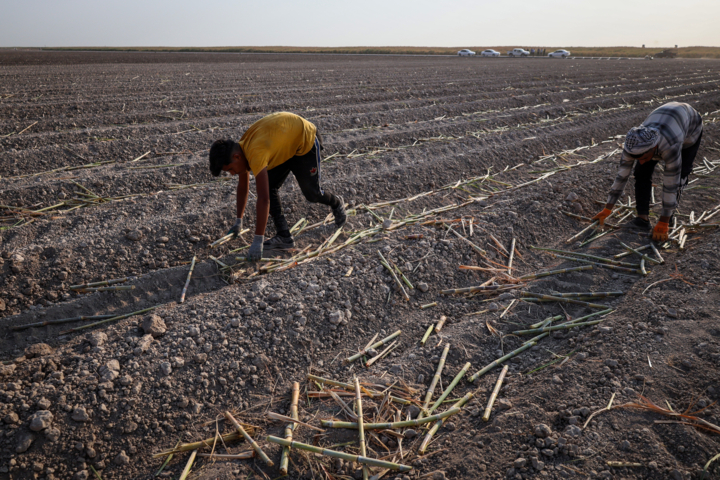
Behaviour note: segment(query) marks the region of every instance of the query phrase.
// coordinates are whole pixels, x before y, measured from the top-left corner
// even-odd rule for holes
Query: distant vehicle
[[[499,57],[501,53],[492,49],[489,49],[482,52],[481,51],[481,56],[486,57]]]
[[[463,49],[459,51],[458,51],[457,55],[460,56],[475,56],[476,54],[477,53],[473,51],[468,49]]]
[[[553,57],[566,58],[570,56],[570,52],[566,50],[562,49],[554,51],[548,54],[548,57]]]
[[[513,57],[517,56],[522,57],[531,55],[530,54],[530,52],[521,48],[516,48],[507,52],[508,56]]]

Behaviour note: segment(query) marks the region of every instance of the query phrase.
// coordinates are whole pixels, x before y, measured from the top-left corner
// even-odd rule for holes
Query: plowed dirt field
[[[712,60],[593,61],[365,56],[22,52],[2,51],[0,61],[0,479],[129,479],[151,479],[165,459],[152,456],[176,445],[216,437],[198,453],[240,453],[249,445],[215,436],[235,431],[222,414],[228,410],[247,426],[276,466],[253,460],[196,459],[190,478],[277,479],[281,448],[265,436],[285,437],[285,424],[268,418],[268,411],[290,416],[292,382],[300,383],[299,420],[320,428],[320,419],[351,421],[352,396],[307,374],[350,384],[357,375],[367,389],[386,390],[401,401],[380,395],[362,397],[366,423],[416,418],[446,345],[450,346],[433,402],[468,362],[467,372],[434,415],[472,393],[460,413],[445,419],[423,454],[418,450],[431,424],[366,432],[367,456],[413,467],[403,473],[372,467],[370,474],[399,479],[607,478],[698,479],[706,462],[720,451],[720,291],[718,213],[720,201],[720,62]],[[217,138],[238,139],[255,120],[275,111],[293,111],[316,124],[324,139],[322,185],[345,199],[349,223],[336,235],[327,208],[307,203],[292,177],[281,192],[288,220],[295,228],[296,251],[259,269],[240,260],[251,234],[211,248],[235,220],[235,179],[209,175],[208,146]],[[636,266],[610,269],[531,248],[551,248],[608,258],[649,244],[646,235],[617,228],[589,243],[591,230],[573,239],[603,205],[615,174],[625,132],[667,101],[687,102],[704,116],[704,134],[694,172],[675,219],[688,235],[661,248],[662,264],[644,260],[648,275],[639,274],[637,253],[619,259]],[[555,324],[599,312],[588,304],[531,301],[523,294],[618,292],[618,296],[578,297],[613,310],[588,319],[603,322],[553,331],[505,362],[510,368],[487,423],[481,418],[501,370],[495,367],[470,384],[467,377],[531,339],[516,332],[556,315]],[[363,478],[358,464],[291,449],[288,478]],[[297,441],[358,455],[356,430],[325,428],[322,434],[300,424],[293,435]],[[363,367],[374,351],[349,364],[342,360],[398,330],[402,331],[386,355]],[[152,311],[80,329],[94,320],[41,324],[71,318],[132,313],[155,306]],[[119,291],[78,291],[70,286],[126,277]],[[158,476],[178,479],[191,454],[178,452]],[[631,179],[614,222],[621,223],[635,197]],[[585,265],[592,268],[519,281],[522,276]],[[442,291],[485,284],[499,288],[454,294]],[[403,290],[380,262],[379,253],[395,266]],[[184,303],[179,303],[192,258],[197,258]],[[252,193],[244,226],[254,228],[254,198]],[[422,336],[443,317],[446,323],[421,345]],[[661,167],[655,174],[655,199],[661,198]],[[720,478],[717,461],[706,478]]]

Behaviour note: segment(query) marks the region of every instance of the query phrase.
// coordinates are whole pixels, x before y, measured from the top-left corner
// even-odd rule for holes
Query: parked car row
[[[521,48],[515,48],[507,52],[508,57],[524,57],[534,55],[534,53]],[[568,50],[560,49],[546,55],[551,58],[568,58],[571,54]],[[491,48],[480,53],[480,56],[487,57],[500,57],[501,53]],[[457,56],[475,56],[477,53],[469,49],[463,49],[457,52]]]

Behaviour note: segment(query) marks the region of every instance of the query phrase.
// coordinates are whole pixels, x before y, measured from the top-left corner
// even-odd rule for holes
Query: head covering
[[[624,150],[631,155],[640,155],[657,146],[660,140],[660,133],[658,129],[651,127],[640,126],[631,128],[627,134],[624,146]]]

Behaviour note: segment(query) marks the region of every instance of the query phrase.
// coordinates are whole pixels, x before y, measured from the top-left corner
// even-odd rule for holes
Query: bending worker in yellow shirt
[[[277,112],[262,118],[249,127],[238,143],[232,140],[216,140],[210,148],[209,163],[211,174],[218,177],[223,170],[239,177],[237,189],[237,215],[235,224],[228,233],[238,234],[242,228],[242,221],[248,197],[249,171],[255,176],[257,196],[256,210],[257,214],[255,237],[247,255],[248,261],[258,261],[262,256],[263,250],[281,250],[293,248],[294,242],[283,214],[278,192],[291,171],[294,175],[303,194],[309,202],[331,206],[337,228],[344,225],[346,217],[342,198],[324,191],[320,185],[320,170],[322,141],[315,125],[297,115],[286,112]],[[264,235],[267,224],[268,214],[272,215],[277,235],[265,242]]]

